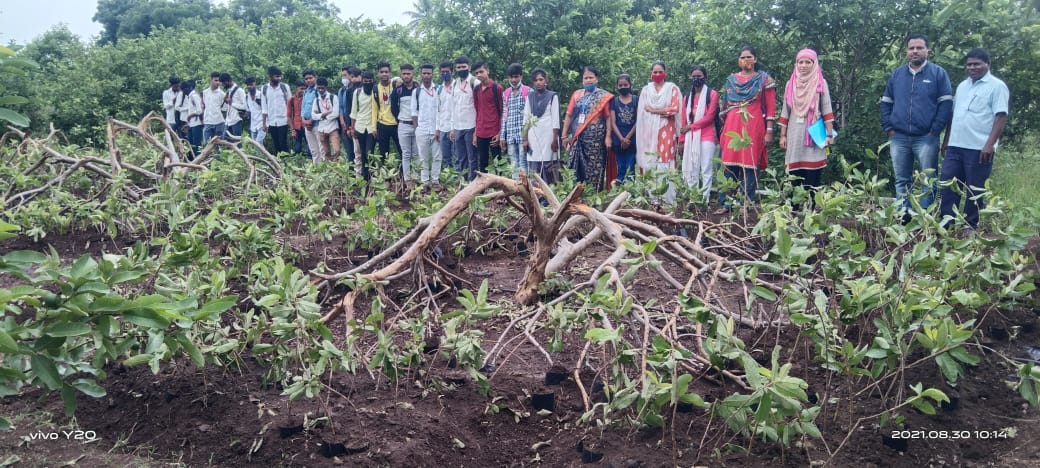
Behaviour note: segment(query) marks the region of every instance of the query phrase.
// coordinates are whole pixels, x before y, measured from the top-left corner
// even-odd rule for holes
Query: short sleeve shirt
[[[1008,113],[1009,91],[1005,83],[988,72],[981,78],[973,82],[970,78],[966,79],[959,84],[956,90],[952,123],[950,133],[949,146],[972,150],[982,150],[989,137],[996,116],[1001,113]]]

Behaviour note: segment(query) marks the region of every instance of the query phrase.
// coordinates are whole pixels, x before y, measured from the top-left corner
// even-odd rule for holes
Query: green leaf
[[[46,260],[47,256],[41,252],[21,250],[8,253],[2,256],[5,262],[23,264],[31,264],[40,263]]]
[[[30,102],[27,98],[20,96],[15,96],[4,96],[0,97],[0,105],[17,105],[26,104]]]
[[[53,360],[49,357],[38,354],[32,356],[30,361],[32,370],[39,379],[50,390],[57,390],[62,388],[62,380]]]
[[[30,119],[21,113],[5,108],[0,108],[0,119],[8,122],[12,125],[19,127],[28,127],[30,124]]]
[[[73,417],[76,409],[76,396],[74,387],[66,384],[61,387],[61,394],[64,405],[65,416],[69,417]]]
[[[778,297],[775,293],[768,289],[762,286],[756,286],[751,289],[751,293],[766,300],[771,301],[776,301]]]
[[[83,255],[76,260],[72,265],[69,274],[74,279],[81,278],[85,278],[92,273],[96,271],[98,266],[96,261],[88,255]]]
[[[123,318],[127,321],[143,327],[164,329],[168,327],[170,323],[170,321],[152,310],[142,309],[135,309],[131,310],[128,310],[123,313]]]
[[[618,337],[616,330],[610,330],[602,328],[594,328],[587,331],[583,338],[599,343],[616,340]]]
[[[13,338],[13,337],[3,330],[0,330],[0,353],[11,354],[20,354],[21,352],[19,347],[17,343]]]
[[[6,418],[2,417],[0,417],[0,431],[7,431],[11,429],[12,425],[10,421]]]
[[[197,320],[209,320],[213,316],[224,312],[232,307],[237,303],[238,297],[236,296],[225,296],[218,299],[210,301],[204,305],[201,309],[191,316],[192,319]]]
[[[44,335],[55,337],[68,337],[85,335],[91,333],[92,329],[89,324],[77,322],[70,323],[63,323],[50,327],[44,331]]]
[[[133,356],[124,360],[121,364],[125,367],[131,367],[147,363],[152,359],[152,354],[141,354],[139,355]]]
[[[97,382],[93,379],[78,379],[71,384],[74,387],[83,393],[94,398],[99,398],[105,396],[107,393],[105,389],[97,384]]]

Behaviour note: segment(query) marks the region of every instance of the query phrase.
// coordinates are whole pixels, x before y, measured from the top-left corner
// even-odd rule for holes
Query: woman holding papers
[[[819,66],[816,52],[811,49],[803,49],[797,53],[794,69],[787,84],[779,123],[779,146],[786,150],[786,169],[788,173],[799,178],[794,184],[804,186],[812,192],[820,185],[821,173],[827,162],[826,146],[832,145],[834,136],[833,123],[834,118],[828,85]]]

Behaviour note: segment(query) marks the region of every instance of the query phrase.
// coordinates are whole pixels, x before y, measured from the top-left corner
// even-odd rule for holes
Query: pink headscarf
[[[792,111],[792,116],[805,116],[810,119],[817,109],[820,94],[824,91],[826,83],[819,65],[817,53],[813,49],[806,48],[798,52],[795,60],[796,64],[789,80],[786,85],[785,100]],[[797,67],[797,61],[804,58],[810,59],[813,63],[812,69],[806,75],[799,75]]]

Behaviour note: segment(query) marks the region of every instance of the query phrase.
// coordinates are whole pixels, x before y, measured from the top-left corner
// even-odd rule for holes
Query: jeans
[[[992,159],[989,163],[981,163],[979,159],[981,151],[949,146],[944,158],[941,177],[942,181],[956,180],[955,184],[961,187],[945,187],[941,189],[940,212],[943,217],[954,216],[954,208],[959,206],[961,199],[960,191],[964,191],[967,196],[963,212],[968,223],[973,229],[978,227],[979,211],[984,205],[983,196],[985,183],[992,171],[993,167]],[[944,225],[948,225],[950,221],[944,221]]]
[[[338,129],[328,133],[320,132],[316,132],[318,139],[320,151],[321,152],[320,157],[316,159],[316,162],[321,161],[334,161],[338,160],[340,149],[340,142],[339,133]]]
[[[187,138],[192,148],[194,155],[198,155],[203,138],[203,133],[204,125],[195,125],[197,126],[190,127],[187,134]]]
[[[305,136],[309,153],[308,153],[313,162],[319,162],[321,157],[320,148],[317,136],[317,133],[312,127],[305,125]]]
[[[616,154],[617,170],[617,182],[622,183],[633,180],[636,173],[635,169],[636,161],[636,157],[635,153],[630,153],[628,154]]]
[[[356,157],[355,153],[356,143],[355,139],[351,137],[349,133],[345,130],[341,132],[340,137],[342,145],[345,158],[348,162],[353,163]]]
[[[293,145],[292,154],[304,154],[307,158],[311,157],[310,151],[306,141],[306,136],[303,128],[296,130],[296,134],[293,140]]]
[[[398,137],[401,150],[401,171],[402,179],[406,182],[416,178],[418,170],[419,158],[416,138],[415,127],[410,123],[401,122],[398,126]]]
[[[475,167],[475,148],[472,142],[474,129],[466,129],[464,130],[454,130],[455,135],[455,139],[453,144],[454,148],[455,162],[455,169],[470,181],[469,174],[470,161],[474,160]]]
[[[269,126],[268,130],[272,138],[276,156],[279,153],[289,153],[288,138],[289,128],[286,124],[282,126]]]
[[[745,168],[741,166],[733,165],[724,165],[724,173],[727,178],[741,182],[740,187],[748,201],[756,201],[757,183],[757,175],[758,169],[749,168]],[[727,196],[725,193],[720,192],[720,204],[725,205]]]
[[[440,154],[443,165],[450,167],[454,167],[454,145],[450,138],[450,131],[438,131]]]
[[[922,172],[926,173],[927,180],[922,188],[922,195],[920,199],[920,206],[927,209],[935,200],[937,191],[938,159],[939,140],[937,136],[910,136],[897,133],[890,138],[890,149],[893,165],[897,203],[901,204],[902,211],[909,210],[911,206],[907,197],[912,188],[914,172],[914,163],[915,159],[919,162]]]
[[[241,120],[237,123],[226,127],[226,135],[224,135],[224,139],[228,141],[235,142],[237,138],[241,138],[243,127],[243,123]],[[238,146],[241,147],[240,143],[239,141]],[[236,139],[231,138],[232,136]]]
[[[442,157],[439,144],[434,141],[434,134],[420,134],[416,136],[418,151],[418,162],[421,168],[420,177],[421,183],[425,185],[432,183],[438,183],[442,164]]]
[[[250,138],[254,140],[262,146],[266,137],[266,132],[261,128],[254,130],[250,130]]]
[[[225,124],[222,123],[218,124],[205,124],[203,127],[202,142],[207,144],[213,137],[224,138],[224,135],[226,128]]]
[[[528,171],[527,153],[523,148],[522,143],[508,143],[507,148],[510,163],[512,167],[512,178],[515,180],[519,180],[519,172],[527,173]]]

